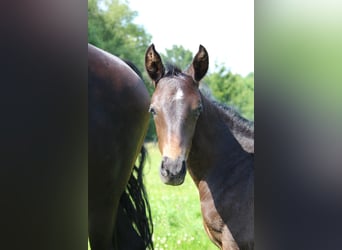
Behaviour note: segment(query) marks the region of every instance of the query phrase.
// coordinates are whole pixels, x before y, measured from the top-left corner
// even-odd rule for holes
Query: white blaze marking
[[[183,99],[184,95],[183,91],[180,89],[178,89],[176,93],[177,94],[175,94],[173,99],[176,100],[178,100]]]

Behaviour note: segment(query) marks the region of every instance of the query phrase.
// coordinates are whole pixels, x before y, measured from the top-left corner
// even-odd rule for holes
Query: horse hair
[[[153,225],[150,204],[149,204],[147,195],[143,181],[143,169],[145,161],[146,155],[146,150],[143,146],[140,153],[139,161],[139,165],[134,167],[125,191],[122,195],[120,199],[120,203],[124,209],[125,213],[134,226],[135,230],[144,241],[145,249],[154,249],[153,242],[152,243]]]
[[[181,69],[177,66],[174,64],[170,62],[167,62],[165,66],[166,66],[165,70],[165,75],[163,76],[168,77],[177,76],[183,74]]]
[[[233,134],[238,133],[239,133],[246,137],[250,138],[254,138],[254,122],[248,120],[240,115],[234,108],[230,106],[226,106],[226,105],[213,100],[212,99],[212,103],[226,114],[229,119],[228,125]]]

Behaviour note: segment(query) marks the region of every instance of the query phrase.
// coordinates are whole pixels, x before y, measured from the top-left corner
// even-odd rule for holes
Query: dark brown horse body
[[[89,185],[88,194],[89,239],[92,250],[125,249],[145,249],[151,246],[151,232],[148,227],[150,222],[147,217],[146,212],[149,208],[141,181],[141,166],[133,167],[142,147],[148,124],[149,116],[147,112],[150,100],[146,87],[140,77],[122,60],[110,54],[91,45],[88,45],[88,105],[89,115],[88,178]],[[129,202],[141,203],[142,211],[134,212],[135,206]],[[132,221],[137,224],[136,228],[143,231],[138,233],[134,230]],[[130,192],[136,192],[131,199],[129,198]],[[134,167],[138,176],[134,176],[132,172]],[[144,225],[138,225],[146,223],[147,229],[143,229]],[[140,220],[134,222],[134,217]],[[136,213],[142,212],[141,216]],[[134,200],[139,198],[143,200]]]
[[[156,126],[159,148],[163,157],[160,170],[160,175],[163,182],[172,185],[179,185],[183,183],[187,168],[199,191],[200,201],[205,230],[213,242],[222,249],[254,249],[254,171],[253,160],[254,146],[254,125],[241,117],[235,112],[230,109],[221,107],[203,95],[199,90],[199,82],[207,72],[209,60],[206,50],[201,46],[188,70],[184,73],[174,66],[165,69],[159,55],[151,44],[146,53],[145,60],[146,69],[155,85],[155,91],[152,97],[150,111],[153,115]]]

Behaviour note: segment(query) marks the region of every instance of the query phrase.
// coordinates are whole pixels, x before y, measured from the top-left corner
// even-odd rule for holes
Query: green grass
[[[189,250],[193,249],[210,250],[218,249],[209,239],[204,230],[200,208],[198,192],[196,187],[188,173],[183,184],[179,186],[171,186],[163,184],[159,176],[159,167],[161,160],[161,156],[157,147],[149,142],[146,146],[148,153],[148,157],[145,168],[145,182],[151,208],[154,227],[153,241],[156,250],[173,250],[184,249]]]

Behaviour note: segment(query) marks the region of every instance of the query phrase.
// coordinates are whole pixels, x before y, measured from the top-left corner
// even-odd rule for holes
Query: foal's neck
[[[226,120],[227,118],[222,110],[205,97],[202,95],[203,111],[198,119],[192,143],[191,150],[187,161],[189,172],[193,179],[196,185],[198,185],[199,181],[203,180],[211,169],[216,168],[224,168],[224,172],[233,171],[240,161],[245,159],[251,156],[245,151],[244,151],[239,143],[233,135],[230,130]]]

